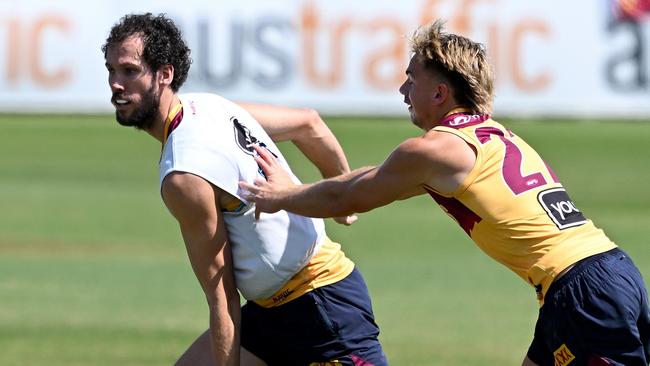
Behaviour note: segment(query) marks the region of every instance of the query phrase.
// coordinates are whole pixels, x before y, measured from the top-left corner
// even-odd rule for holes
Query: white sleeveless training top
[[[309,218],[282,211],[273,214],[263,213],[257,222],[254,217],[255,205],[245,200],[238,185],[239,181],[253,182],[257,177],[262,177],[262,172],[253,158],[255,144],[266,147],[277,157],[286,170],[290,170],[280,151],[255,119],[241,107],[215,94],[198,93],[180,95],[183,111],[182,121],[171,133],[163,147],[160,164],[160,185],[167,175],[175,171],[191,173],[201,177],[240,200],[242,204],[239,208],[223,213],[232,250],[236,283],[242,295],[250,300],[270,297],[308,263],[326,237],[322,219]]]

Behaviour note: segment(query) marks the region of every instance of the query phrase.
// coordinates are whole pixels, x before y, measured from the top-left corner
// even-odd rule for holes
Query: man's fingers
[[[254,159],[261,168],[266,176],[270,175],[273,171],[273,169],[270,164],[268,164],[266,160],[263,157],[259,156],[255,156]]]
[[[248,193],[246,198],[248,199],[249,198],[254,197],[255,194],[259,192],[257,186],[248,183],[244,181],[239,181],[239,186],[240,188]]]
[[[239,187],[251,193],[256,194],[257,194],[263,191],[263,187],[267,186],[269,184],[264,179],[257,177],[259,178],[255,178],[253,185],[245,181],[239,181]]]
[[[258,145],[254,145],[253,147],[261,158],[270,166],[274,165],[276,161],[276,158],[265,148]]]
[[[347,216],[346,219],[347,225],[351,225],[358,220],[358,216],[356,215],[349,215],[351,216]]]
[[[278,167],[278,163],[276,158],[265,148],[261,147],[258,145],[254,145],[253,147],[259,156],[253,157],[262,170],[267,177],[273,174]]]
[[[348,215],[350,216],[336,217],[333,218],[337,223],[342,224],[348,226],[352,225],[352,224],[358,220],[358,217],[355,215]]]

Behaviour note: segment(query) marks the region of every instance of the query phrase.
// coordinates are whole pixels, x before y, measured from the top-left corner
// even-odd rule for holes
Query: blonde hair
[[[436,71],[442,74],[452,86],[454,93],[454,98],[463,106],[472,109],[472,113],[481,114],[490,114],[492,110],[492,104],[494,89],[493,73],[492,68],[488,61],[484,46],[465,37],[443,31],[444,21],[438,20],[428,25],[419,27],[410,38],[412,52],[422,61],[426,69]]]

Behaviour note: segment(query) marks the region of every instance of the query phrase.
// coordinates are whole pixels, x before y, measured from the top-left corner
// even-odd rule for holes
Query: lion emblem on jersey
[[[231,117],[230,119],[233,124],[235,137],[238,146],[246,153],[252,156],[256,155],[253,146],[256,145],[265,146],[265,144],[261,143],[256,137],[252,135],[250,130],[246,126],[239,122],[237,118]]]
[[[244,125],[235,117],[231,117],[230,119],[233,124],[235,141],[242,151],[251,156],[257,156],[257,152],[252,148],[257,145],[264,148],[272,154],[276,158],[278,158],[278,155],[271,151],[263,141],[262,143],[259,139],[252,135],[250,130]],[[258,165],[258,173],[266,178],[262,168]]]

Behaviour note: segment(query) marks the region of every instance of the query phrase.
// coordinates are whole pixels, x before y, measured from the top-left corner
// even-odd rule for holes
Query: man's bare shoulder
[[[162,184],[161,193],[164,201],[171,213],[179,219],[187,215],[197,215],[202,212],[212,212],[218,197],[218,190],[213,187],[208,181],[194,174],[181,172],[173,172],[164,179]]]
[[[182,172],[172,172],[165,177],[162,183],[162,190],[163,196],[180,196],[189,194],[198,187],[209,186],[209,183],[204,179],[194,174]]]

